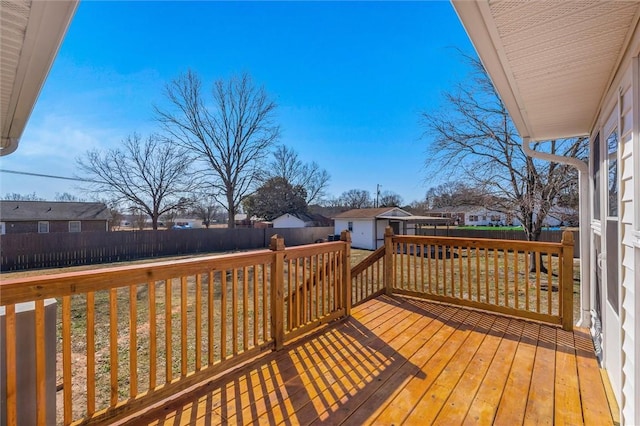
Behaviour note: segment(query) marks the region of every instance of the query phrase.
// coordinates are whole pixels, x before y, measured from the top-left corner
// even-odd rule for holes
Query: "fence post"
[[[345,315],[350,316],[352,300],[351,266],[350,262],[351,236],[349,230],[343,230],[341,233],[340,240],[346,243],[345,246],[342,257],[342,262],[343,266],[342,271],[342,278],[344,295],[343,296],[343,301],[345,309]]]
[[[284,238],[280,237],[276,234],[271,237],[270,242],[270,248],[274,253],[274,260],[271,266],[271,328],[272,336],[274,340],[275,350],[282,349],[284,342],[284,326],[283,322],[284,314],[284,294],[283,290],[284,284],[284,265],[285,249]]]
[[[392,294],[394,277],[393,266],[393,243],[392,239],[393,235],[393,229],[389,226],[385,227],[384,242],[385,247],[384,260],[384,278],[385,294],[390,295]]]
[[[563,329],[570,331],[573,330],[573,261],[574,241],[573,232],[565,230],[562,235],[562,240],[561,242],[563,247],[561,260],[562,264],[562,282],[561,286],[562,296],[562,323]]]

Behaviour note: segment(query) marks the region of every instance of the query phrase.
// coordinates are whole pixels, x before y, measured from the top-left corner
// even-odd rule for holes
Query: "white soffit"
[[[637,25],[640,14],[640,1],[564,0],[544,1],[484,0],[473,1],[453,0],[453,4],[497,90],[505,103],[522,137],[538,140],[544,140],[588,134],[595,120],[601,101]]]
[[[0,0],[0,115],[1,125],[0,156],[9,154],[15,150],[37,98],[62,41],[79,0],[48,1],[42,0]]]

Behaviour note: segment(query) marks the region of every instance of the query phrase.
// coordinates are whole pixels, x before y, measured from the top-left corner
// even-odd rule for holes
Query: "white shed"
[[[523,140],[523,151],[534,157],[573,165],[580,172],[581,311],[580,326],[590,327],[597,354],[607,373],[619,405],[622,424],[640,424],[640,3],[611,1],[507,2],[453,0],[453,4],[495,86],[510,114]],[[530,142],[581,136],[590,136],[589,163],[572,158],[554,156],[530,149]]]
[[[450,219],[444,218],[421,216],[415,216],[408,212],[397,207],[386,207],[382,208],[374,208],[354,209],[339,214],[334,217],[334,224],[335,234],[339,234],[344,230],[349,230],[351,233],[352,245],[355,248],[374,250],[380,247],[384,244],[384,231],[387,226],[391,226],[397,235],[415,235],[417,226],[424,224],[432,225],[435,224],[447,224]]]

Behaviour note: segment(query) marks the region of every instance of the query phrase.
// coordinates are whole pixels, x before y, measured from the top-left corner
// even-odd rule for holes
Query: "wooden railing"
[[[16,304],[31,302],[35,304],[35,353],[36,397],[29,409],[36,410],[38,424],[46,424],[46,407],[56,402],[47,396],[44,379],[53,373],[46,368],[45,325],[45,299],[55,298],[59,304],[57,325],[56,374],[62,397],[58,399],[58,423],[96,423],[113,421],[173,395],[268,350],[278,349],[286,342],[328,321],[348,315],[350,307],[349,242],[348,233],[343,233],[344,240],[285,249],[283,239],[273,236],[270,250],[60,274],[3,281],[0,287],[0,305],[6,308],[6,353],[2,354],[0,367],[6,371],[6,412],[8,426],[18,423],[17,388],[18,361],[17,342],[24,337],[16,335]]]
[[[564,231],[562,243],[548,243],[501,240],[436,237],[394,236],[389,227],[385,236],[385,286],[387,293],[396,293],[421,297],[499,312],[561,325],[570,330],[573,326],[573,293],[574,289],[573,268],[573,233]]]
[[[352,297],[353,305],[356,305],[376,296],[383,293],[385,289],[383,277],[384,275],[385,246],[382,246],[351,269],[352,289]]]

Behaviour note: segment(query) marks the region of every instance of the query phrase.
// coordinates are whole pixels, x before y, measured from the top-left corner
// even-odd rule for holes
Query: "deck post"
[[[284,342],[284,325],[283,321],[284,315],[284,294],[283,290],[284,284],[284,265],[285,249],[284,238],[277,235],[271,236],[270,244],[270,248],[274,253],[274,260],[271,266],[271,331],[274,342],[275,351],[282,349]]]
[[[341,233],[340,240],[346,243],[343,253],[342,264],[342,278],[344,295],[343,296],[343,300],[345,311],[345,316],[350,316],[352,301],[352,292],[350,256],[351,240],[351,236],[349,230],[343,230]]]
[[[561,242],[563,247],[562,254],[562,278],[561,288],[562,302],[562,323],[563,329],[569,331],[573,330],[573,263],[574,241],[573,233],[571,231],[565,230],[562,235],[562,240]]]
[[[384,278],[385,294],[390,295],[392,294],[394,273],[393,270],[393,243],[392,239],[394,234],[393,233],[393,229],[389,226],[385,227],[384,242],[385,246],[384,261]]]

